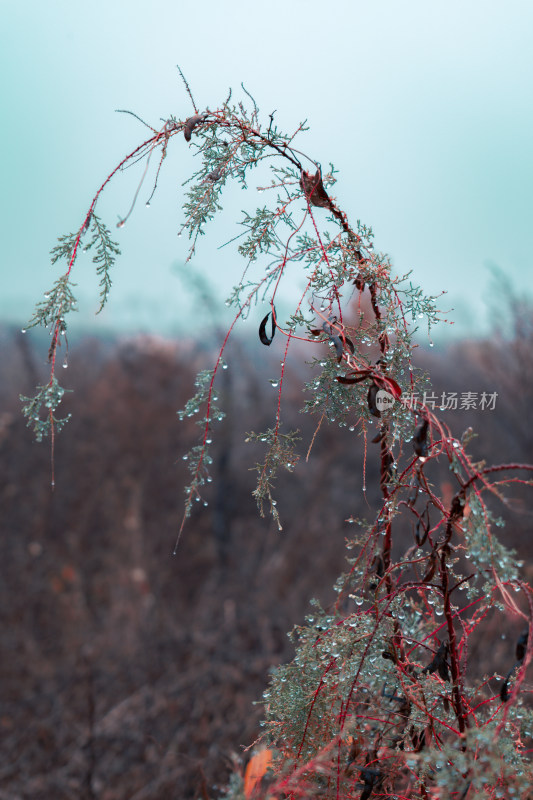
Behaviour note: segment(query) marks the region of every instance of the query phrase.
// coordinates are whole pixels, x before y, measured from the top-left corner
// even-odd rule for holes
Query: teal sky
[[[131,117],[114,113],[115,108],[131,109],[156,127],[172,113],[183,120],[191,109],[174,65],[181,64],[200,107],[214,107],[243,81],[256,99],[266,119],[275,108],[278,125],[288,131],[306,117],[311,128],[299,144],[325,166],[331,160],[340,171],[334,193],[348,215],[373,226],[377,249],[390,253],[397,273],[413,269],[413,280],[430,293],[449,292],[441,307],[454,308],[455,329],[440,333],[478,335],[488,330],[485,302],[493,285],[486,263],[495,263],[508,274],[517,290],[528,290],[532,276],[533,2],[488,3],[484,0],[368,0],[244,2],[240,0],[196,2],[116,0],[3,2],[0,35],[3,179],[0,221],[2,264],[0,319],[23,326],[38,299],[60,272],[50,266],[48,255],[58,236],[79,228],[94,192],[120,159],[145,138],[145,129]],[[174,269],[186,256],[186,241],[176,236],[181,223],[182,182],[191,170],[191,155],[177,136],[150,210],[142,199],[125,227],[116,232],[123,254],[117,263],[109,307],[96,319],[98,288],[88,257],[76,266],[80,310],[76,323],[91,331],[175,333],[191,322],[191,301]],[[237,232],[232,226],[245,197],[237,190],[228,193],[224,214],[200,244],[190,269],[199,271],[224,298],[239,277],[243,266],[234,250],[215,248]],[[131,170],[120,176],[100,205],[100,214],[111,227],[128,209],[141,173]]]

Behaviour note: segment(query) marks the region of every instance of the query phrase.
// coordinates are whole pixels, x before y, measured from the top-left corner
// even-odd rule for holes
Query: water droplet
[[[51,488],[54,489],[55,487],[55,480],[52,479],[51,482]]]
[[[210,438],[206,438],[205,442],[206,444],[210,444],[212,443],[212,439]]]
[[[275,388],[278,387],[279,383],[279,381],[271,379],[270,381],[271,385]]]
[[[145,207],[150,207],[150,201],[148,200],[145,205],[147,206]]]
[[[182,235],[182,231],[179,231],[177,235],[179,237],[183,236]]]
[[[227,364],[223,364],[222,367],[223,370],[225,370],[229,367],[228,366]]]
[[[349,431],[352,432],[356,431],[355,430],[355,425],[354,427],[353,425],[349,427]]]
[[[50,298],[50,293],[46,292],[44,295],[45,300]]]
[[[182,460],[187,461],[188,459],[188,455],[183,455],[182,458]]]
[[[22,328],[21,331],[22,334],[25,334],[26,333],[26,329],[24,328]]]
[[[419,319],[421,319],[425,316],[424,315],[423,313],[419,313],[418,316]]]
[[[119,220],[119,221],[116,226],[117,228],[121,228],[124,227],[125,223],[125,220]]]
[[[68,363],[66,357],[63,362],[62,366],[64,369],[68,368]]]
[[[204,501],[203,504],[204,507],[207,507],[208,505],[208,501]]]
[[[89,244],[88,244],[83,247],[83,252],[87,252],[89,250],[90,246]]]

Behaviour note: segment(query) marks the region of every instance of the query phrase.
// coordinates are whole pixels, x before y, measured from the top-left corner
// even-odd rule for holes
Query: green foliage
[[[51,290],[44,295],[44,300],[38,303],[32,317],[27,324],[27,328],[31,328],[39,325],[44,327],[55,326],[57,325],[60,333],[65,333],[67,326],[65,318],[70,312],[77,310],[77,302],[71,287],[75,285],[71,283],[69,275],[65,274],[58,278],[55,282]]]
[[[277,473],[280,468],[293,472],[299,457],[295,448],[296,442],[301,438],[296,431],[291,431],[285,435],[278,430],[268,429],[265,433],[259,433],[251,432],[247,434],[246,442],[258,442],[266,444],[267,452],[264,461],[257,463],[254,469],[258,474],[257,486],[253,493],[261,516],[265,517],[264,504],[268,502],[270,512],[279,530],[282,530],[279,512],[277,508],[277,503],[272,494],[274,483]]]
[[[36,440],[40,442],[44,437],[49,435],[54,428],[59,432],[70,418],[70,414],[63,418],[57,418],[54,413],[61,401],[66,390],[60,386],[54,376],[49,384],[37,387],[37,392],[34,397],[30,398],[21,395],[20,399],[23,404],[23,414],[27,420],[27,426],[33,430]],[[45,416],[41,416],[44,410]]]
[[[83,250],[87,251],[96,246],[96,251],[93,257],[93,262],[96,266],[96,271],[97,275],[100,279],[100,307],[96,313],[100,313],[106,304],[112,283],[110,275],[110,270],[114,263],[117,255],[121,252],[116,242],[111,239],[110,232],[103,222],[93,213],[91,216],[91,233],[93,234],[91,240],[84,246]]]
[[[184,520],[189,517],[193,507],[193,502],[202,502],[205,507],[208,502],[202,499],[201,490],[206,483],[210,483],[212,479],[209,472],[209,468],[213,460],[209,452],[209,446],[212,442],[211,433],[211,427],[214,422],[221,422],[226,414],[217,406],[218,396],[214,391],[214,383],[216,370],[212,370],[202,370],[196,377],[195,384],[197,391],[193,397],[188,400],[184,408],[178,411],[178,415],[181,420],[199,415],[203,406],[205,414],[196,420],[196,424],[200,426],[204,432],[202,444],[195,446],[187,453],[182,456],[183,460],[187,462],[188,468],[193,480],[184,488],[186,498],[185,503]],[[223,369],[227,367],[224,360],[220,358],[217,365]]]
[[[245,261],[244,275],[226,302],[236,314],[213,367],[198,373],[195,395],[179,413],[180,419],[196,417],[202,432],[200,440],[185,456],[192,478],[185,490],[185,521],[210,481],[213,424],[225,418],[214,387],[227,341],[236,323],[250,315],[258,300],[266,300],[270,309],[259,330],[258,349],[283,336],[284,352],[279,377],[269,380],[278,390],[273,422],[265,433],[248,433],[246,440],[266,449],[255,465],[257,484],[254,493],[262,517],[266,509],[281,530],[274,488],[280,469],[293,470],[299,458],[297,432],[282,433],[281,403],[294,340],[308,345],[314,377],[308,382],[304,411],[324,420],[365,436],[365,458],[378,465],[380,500],[373,521],[355,521],[355,534],[348,539],[349,568],[334,585],[339,598],[330,609],[316,608],[294,632],[295,659],[277,670],[265,695],[265,741],[276,753],[271,784],[260,797],[316,797],[340,800],[408,797],[413,799],[526,797],[533,778],[530,756],[533,726],[522,692],[525,670],[533,652],[533,591],[520,577],[516,556],[497,540],[494,530],[499,524],[485,499],[501,500],[506,479],[492,481],[494,474],[533,467],[503,464],[492,469],[473,461],[466,450],[471,431],[458,440],[420,399],[428,380],[413,364],[413,335],[422,319],[428,330],[442,318],[437,302],[403,276],[395,276],[389,257],[375,250],[372,229],[358,220],[354,227],[329,193],[336,180],[332,164],[328,173],[293,144],[304,123],[291,135],[279,131],[272,114],[262,124],[257,104],[244,89],[253,107],[231,103],[231,93],[218,110],[197,113],[181,122],[174,116],[122,161],[101,186],[78,233],[62,237],[52,252],[52,262],[65,257],[70,266],[38,308],[30,324],[51,326],[51,380],[32,398],[24,398],[24,412],[38,439],[65,423],[53,415],[63,393],[54,376],[56,348],[66,329],[65,315],[76,307],[69,278],[80,242],[92,219],[92,237],[85,249],[94,248],[102,309],[111,288],[110,269],[120,250],[93,210],[101,192],[119,170],[162,150],[153,191],[171,139],[177,136],[195,151],[201,165],[187,182],[182,230],[188,232],[191,257],[207,224],[221,208],[222,191],[232,182],[249,189],[252,173],[270,200],[242,213],[238,252]],[[484,675],[469,666],[469,637],[497,614],[515,615],[529,626],[517,645],[517,660],[504,681],[498,673]],[[274,310],[282,293],[293,298],[293,311],[284,325]],[[443,464],[455,494],[445,500],[436,489]],[[299,269],[304,285],[293,297],[284,276]],[[228,796],[241,797],[242,780],[234,777]],[[265,319],[273,321],[272,334],[264,335]]]

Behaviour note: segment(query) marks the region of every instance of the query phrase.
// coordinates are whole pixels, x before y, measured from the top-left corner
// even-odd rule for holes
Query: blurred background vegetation
[[[227,417],[214,436],[214,460],[208,507],[197,510],[189,521],[176,556],[171,555],[182,514],[186,467],[180,456],[195,442],[200,429],[191,420],[179,423],[176,412],[192,394],[196,370],[211,367],[217,351],[213,335],[175,340],[145,336],[111,339],[82,338],[72,347],[64,383],[74,390],[61,405],[74,416],[56,442],[56,490],[50,491],[50,443],[35,444],[20,413],[18,397],[46,379],[46,341],[5,326],[0,329],[0,487],[1,497],[0,668],[2,764],[0,768],[0,798],[155,800],[216,796],[213,786],[223,786],[234,758],[260,734],[261,698],[271,668],[292,656],[286,632],[303,620],[312,596],[327,604],[333,600],[332,583],[345,567],[344,537],[349,534],[348,516],[370,517],[379,498],[378,455],[368,444],[366,501],[363,495],[363,439],[345,429],[322,426],[307,463],[305,457],[317,421],[301,413],[303,384],[309,379],[306,350],[293,350],[283,402],[288,426],[300,429],[302,458],[295,471],[279,481],[277,498],[284,529],[281,534],[269,519],[259,519],[253,498],[254,464],[262,453],[243,441],[248,430],[262,431],[272,423],[275,392],[267,380],[279,370],[279,360],[256,340],[234,339],[227,357],[230,367],[220,374],[219,395]],[[530,411],[533,400],[533,306],[505,290],[502,282],[492,337],[416,352],[414,361],[430,373],[433,392],[498,392],[495,410],[443,411],[441,417],[458,437],[470,425],[479,434],[470,447],[475,455],[493,463],[532,461],[533,449]],[[531,511],[522,492],[515,491],[509,505],[496,508],[509,524],[496,532],[525,559],[525,576],[532,579]],[[506,669],[516,633],[511,620],[509,632],[495,630],[490,646],[474,642],[469,657],[488,669]],[[446,496],[446,471],[432,476]]]

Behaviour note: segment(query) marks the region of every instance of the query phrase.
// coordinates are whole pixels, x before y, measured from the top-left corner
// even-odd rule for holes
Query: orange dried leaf
[[[244,778],[244,793],[246,798],[251,798],[255,789],[265,774],[272,760],[272,753],[270,749],[263,749],[252,756],[246,768]]]

